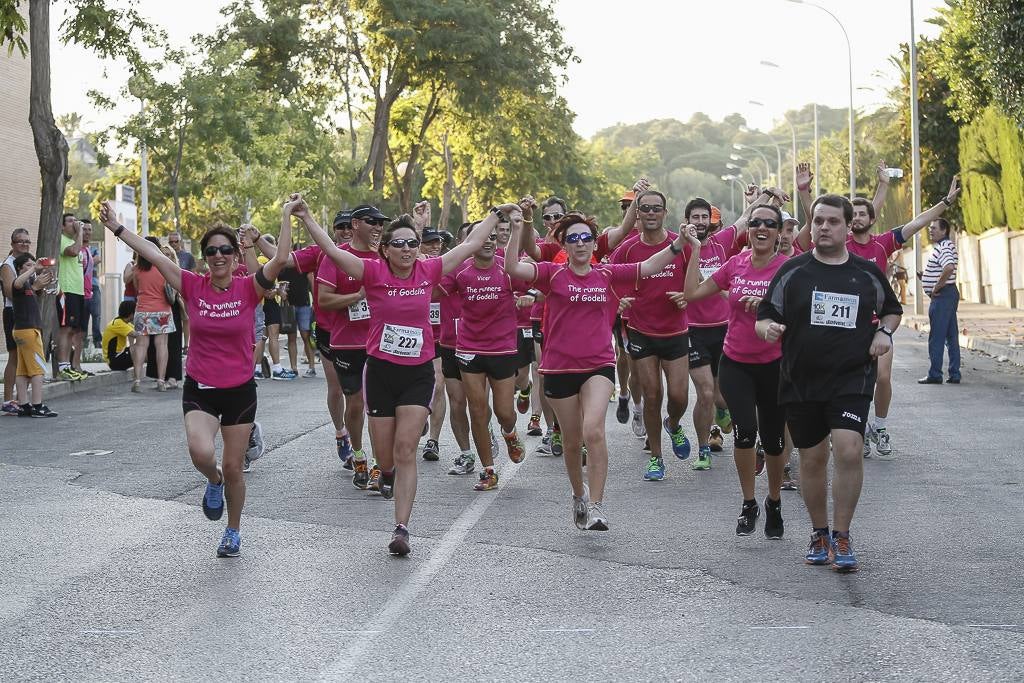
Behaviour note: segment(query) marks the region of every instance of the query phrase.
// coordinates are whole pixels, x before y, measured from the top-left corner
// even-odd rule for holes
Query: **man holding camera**
[[[75,218],[74,214],[64,213],[58,263],[58,275],[59,291],[56,298],[59,328],[57,342],[58,375],[61,379],[76,381],[84,379],[86,375],[73,369],[71,363],[71,352],[74,344],[81,345],[82,334],[81,325],[85,312],[85,293],[82,262],[83,236],[84,223]]]

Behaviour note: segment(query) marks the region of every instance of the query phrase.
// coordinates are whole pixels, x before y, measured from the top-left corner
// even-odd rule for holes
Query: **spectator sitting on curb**
[[[137,335],[132,324],[137,304],[133,301],[122,301],[119,305],[118,314],[104,330],[101,343],[104,358],[111,370],[127,370],[133,368],[131,349]]]

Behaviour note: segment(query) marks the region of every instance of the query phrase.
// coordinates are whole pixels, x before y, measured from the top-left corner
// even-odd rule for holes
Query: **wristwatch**
[[[894,331],[883,325],[876,330],[886,335],[891,338],[893,337]]]

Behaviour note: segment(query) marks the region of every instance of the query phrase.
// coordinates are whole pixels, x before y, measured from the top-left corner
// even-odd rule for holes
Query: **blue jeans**
[[[928,313],[931,327],[929,333],[928,348],[930,359],[929,378],[942,380],[943,348],[948,349],[949,361],[949,379],[961,379],[957,313],[960,296],[955,285],[950,284],[943,287],[931,297]]]
[[[101,292],[99,286],[94,285],[93,290],[93,297],[86,302],[87,309],[91,322],[92,336],[95,348],[99,348],[102,342],[101,315]]]

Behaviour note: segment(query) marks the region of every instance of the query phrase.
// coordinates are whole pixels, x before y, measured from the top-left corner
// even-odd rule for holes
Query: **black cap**
[[[390,220],[388,216],[384,215],[377,207],[370,205],[360,205],[351,210],[351,219],[361,219],[372,218],[382,220]]]
[[[441,231],[431,227],[427,227],[422,230],[421,241],[423,242],[444,241],[444,236]]]
[[[351,211],[344,210],[340,210],[336,215],[333,222],[333,227],[337,228],[339,225],[346,224],[351,226]]]

